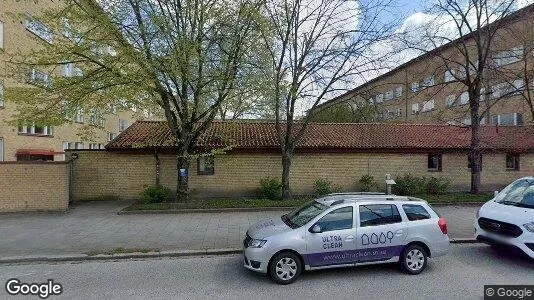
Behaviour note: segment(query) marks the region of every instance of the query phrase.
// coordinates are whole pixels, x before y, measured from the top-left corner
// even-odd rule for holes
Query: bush
[[[370,189],[376,188],[378,187],[378,183],[375,180],[373,176],[369,175],[363,175],[360,179],[359,181],[360,185],[360,190],[363,192],[368,192],[372,190]]]
[[[400,195],[415,195],[424,194],[426,191],[426,179],[423,177],[416,177],[410,174],[405,174],[407,175],[400,176],[395,179],[396,184],[393,187],[393,193]]]
[[[261,196],[268,199],[273,200],[281,199],[282,185],[280,181],[278,179],[274,178],[267,177],[260,180],[260,192]]]
[[[450,182],[448,179],[444,179],[433,177],[431,177],[427,182],[427,187],[426,185],[427,193],[428,194],[438,195],[441,194],[446,194],[449,190],[450,186]]]
[[[170,192],[168,188],[161,186],[155,185],[157,186],[149,186],[145,188],[141,194],[141,201],[139,201],[143,204],[155,203],[159,203],[163,202],[167,200]]]
[[[319,197],[319,196],[323,196],[332,193],[338,192],[342,189],[340,187],[335,185],[330,181],[324,178],[323,178],[316,180],[314,183],[314,187],[315,195]]]
[[[395,179],[396,185],[393,186],[394,193],[400,195],[410,195],[431,194],[435,195],[440,194],[444,194],[448,192],[450,187],[450,182],[448,179],[444,179],[433,177],[428,178],[422,177],[417,177],[410,174],[406,174]]]

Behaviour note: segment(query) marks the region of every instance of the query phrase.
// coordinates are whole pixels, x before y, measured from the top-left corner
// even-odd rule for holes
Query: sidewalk
[[[129,248],[158,248],[162,250],[194,250],[238,248],[242,247],[242,240],[245,232],[250,225],[265,218],[278,217],[285,211],[204,213],[180,214],[122,215],[116,213],[127,204],[114,202],[93,202],[74,205],[67,214],[0,214],[0,258],[29,255],[57,255],[86,253],[92,250],[102,250],[120,247]],[[473,238],[473,220],[478,206],[442,206],[435,209],[448,220],[449,236],[454,239],[463,238]]]

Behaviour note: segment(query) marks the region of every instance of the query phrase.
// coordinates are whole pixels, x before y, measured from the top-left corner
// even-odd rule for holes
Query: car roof
[[[347,197],[343,199],[339,199],[330,201],[324,201],[320,203],[330,206],[335,206],[343,204],[354,203],[374,203],[379,202],[383,203],[383,202],[408,203],[426,203],[428,202],[420,198],[403,196],[391,195],[383,195],[380,197],[357,197],[353,196],[351,197]]]

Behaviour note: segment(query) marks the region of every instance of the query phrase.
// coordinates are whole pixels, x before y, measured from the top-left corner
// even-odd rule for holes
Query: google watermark
[[[45,299],[51,296],[55,295],[59,295],[63,292],[63,288],[60,283],[55,283],[53,279],[49,279],[44,283],[22,283],[18,278],[13,278],[6,281],[5,288],[8,294],[15,296],[18,295],[32,295],[40,297],[41,299]]]
[[[484,285],[484,300],[497,299],[534,299],[534,285]]]

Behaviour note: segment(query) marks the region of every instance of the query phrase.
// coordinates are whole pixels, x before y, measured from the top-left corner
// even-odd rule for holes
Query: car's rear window
[[[407,216],[409,221],[413,221],[429,219],[431,218],[430,214],[428,212],[423,206],[414,204],[406,204],[402,205],[403,209]]]

